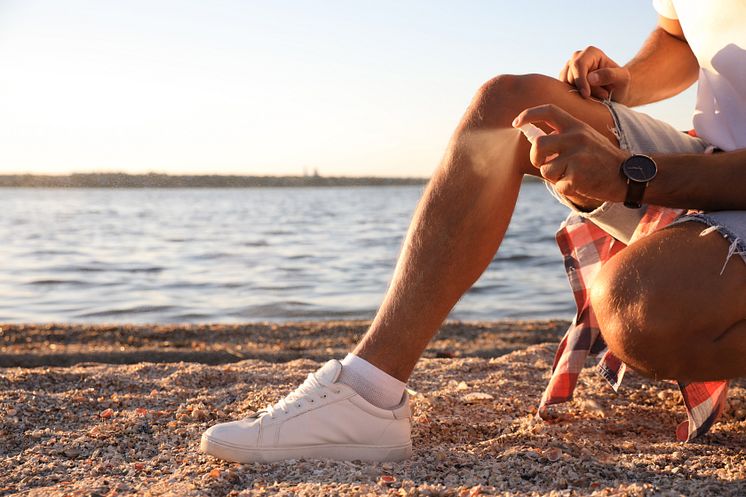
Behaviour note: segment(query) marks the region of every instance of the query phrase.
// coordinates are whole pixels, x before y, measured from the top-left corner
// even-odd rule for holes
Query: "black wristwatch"
[[[629,208],[640,208],[642,205],[642,199],[649,182],[654,179],[657,173],[657,166],[654,160],[646,155],[634,154],[625,160],[620,167],[620,172],[623,178],[625,178],[628,186],[626,197],[624,201],[624,205]]]

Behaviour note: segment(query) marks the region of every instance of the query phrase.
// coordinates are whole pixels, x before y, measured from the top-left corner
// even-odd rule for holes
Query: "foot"
[[[291,459],[318,459],[384,461],[398,461],[408,457],[412,454],[409,399],[406,391],[399,406],[389,409],[381,409],[367,402],[348,386],[337,381],[342,366],[339,361],[331,360],[316,372],[309,375],[302,385],[282,400],[242,420],[214,425],[202,435],[200,450],[219,458],[239,463],[276,461]]]

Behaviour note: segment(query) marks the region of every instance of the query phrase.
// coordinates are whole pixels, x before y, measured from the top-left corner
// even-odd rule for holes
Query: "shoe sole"
[[[228,461],[240,463],[263,462],[273,462],[291,459],[319,459],[348,461],[357,460],[375,462],[395,462],[409,458],[412,454],[412,446],[411,441],[403,445],[391,446],[343,445],[330,444],[326,445],[300,446],[288,448],[273,448],[247,449],[224,444],[203,434],[200,444],[200,450],[215,457]]]

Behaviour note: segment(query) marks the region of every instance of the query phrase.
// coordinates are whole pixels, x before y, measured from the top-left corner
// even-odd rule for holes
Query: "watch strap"
[[[632,181],[628,179],[627,184],[628,186],[626,196],[624,201],[624,205],[629,208],[634,208],[636,209],[642,207],[642,199],[646,188],[648,183],[646,182],[644,183]]]

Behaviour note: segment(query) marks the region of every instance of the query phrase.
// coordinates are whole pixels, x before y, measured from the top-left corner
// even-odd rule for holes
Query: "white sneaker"
[[[347,385],[336,382],[342,367],[339,361],[331,360],[316,372],[309,375],[303,384],[285,398],[243,420],[219,424],[211,427],[202,435],[200,450],[219,458],[239,463],[276,461],[291,459],[323,459],[379,461],[397,461],[410,457],[412,452],[409,399],[406,391],[399,406],[389,410],[371,405]]]

